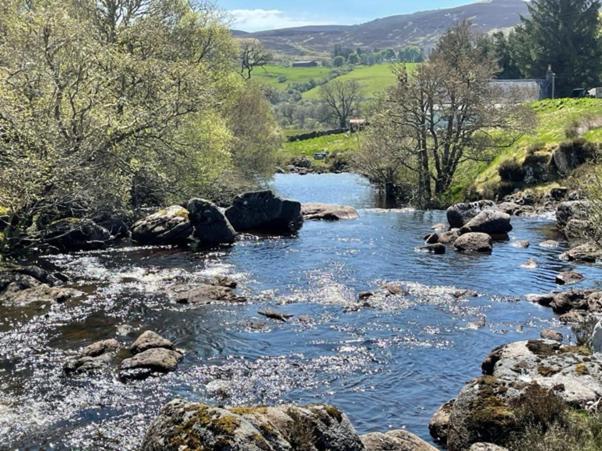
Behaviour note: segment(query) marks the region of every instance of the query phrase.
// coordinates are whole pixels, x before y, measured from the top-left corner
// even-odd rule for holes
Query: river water
[[[296,403],[331,403],[346,412],[360,433],[404,427],[428,440],[427,421],[438,406],[456,395],[465,382],[480,373],[480,362],[493,347],[508,342],[539,337],[540,329],[554,327],[570,336],[549,311],[524,300],[524,295],[555,290],[554,276],[559,270],[576,269],[587,276],[584,286],[593,285],[602,274],[599,268],[570,265],[557,259],[562,250],[539,247],[541,241],[555,237],[552,218],[514,218],[511,242],[497,243],[491,256],[467,256],[450,252],[440,257],[416,251],[433,224],[445,222],[444,211],[378,210],[378,196],[364,179],[352,174],[277,175],[272,188],[282,195],[296,200],[348,204],[359,209],[360,219],[336,223],[307,222],[297,238],[245,237],[228,251],[196,253],[176,249],[131,247],[44,258],[77,281],[76,286],[90,294],[86,300],[50,306],[0,307],[0,449],[26,448],[131,449],[138,446],[146,428],[163,404],[176,397],[222,405]],[[153,329],[187,352],[176,373],[127,384],[119,383],[114,370],[90,377],[67,378],[62,375],[62,363],[76,350],[99,339],[116,337],[126,345],[145,329]],[[193,283],[204,276],[224,274],[235,278],[249,302],[242,305],[216,305],[193,308],[170,303],[164,287],[175,281]],[[350,312],[359,292],[373,290],[385,282],[401,282],[409,294],[391,297],[370,307]],[[272,321],[257,313],[267,307],[295,316],[287,323]],[[456,299],[457,288],[477,290],[479,297]],[[529,249],[514,248],[512,240],[530,240]],[[533,258],[540,266],[529,270],[520,265]]]

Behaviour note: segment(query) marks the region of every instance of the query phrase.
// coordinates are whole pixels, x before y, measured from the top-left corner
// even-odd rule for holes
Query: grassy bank
[[[317,81],[323,79],[329,75],[333,68],[325,67],[310,67],[296,68],[277,65],[268,65],[264,67],[256,69],[252,76],[256,80],[263,84],[279,89],[283,90],[287,89],[289,85],[307,83],[313,79]]]
[[[313,159],[314,153],[325,151],[331,154],[335,153],[340,154],[349,154],[358,150],[362,139],[361,133],[351,134],[342,134],[325,136],[303,141],[290,142],[286,142],[283,147],[278,153],[278,159],[283,165],[287,163],[292,159],[298,157],[306,157],[310,159],[314,165],[318,167],[327,165],[324,161]]]
[[[454,201],[460,201],[471,186],[480,194],[485,194],[501,182],[499,171],[500,165],[506,161],[511,160],[522,162],[527,155],[528,149],[534,146],[542,146],[548,148],[567,140],[567,131],[577,122],[592,116],[602,116],[602,99],[551,99],[532,103],[531,107],[537,116],[537,125],[533,132],[524,136],[511,146],[503,150],[489,163],[479,163],[471,162],[465,163],[450,191],[450,195]],[[602,141],[602,129],[596,129],[585,133],[583,137],[591,141],[598,142]]]

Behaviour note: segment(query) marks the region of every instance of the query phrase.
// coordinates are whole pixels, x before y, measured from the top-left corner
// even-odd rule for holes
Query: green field
[[[337,78],[336,80],[355,80],[360,84],[363,96],[369,98],[379,94],[395,84],[395,76],[393,73],[393,65],[389,64],[381,64],[372,66],[358,66],[352,71]],[[320,94],[320,87],[317,87],[303,94],[304,98],[310,100],[318,99]],[[408,64],[409,71],[414,70],[417,64]]]
[[[291,84],[305,83],[313,79],[317,81],[323,79],[331,73],[332,69],[328,67],[324,67],[296,68],[277,65],[268,65],[262,68],[258,68],[253,72],[252,77],[261,83],[284,90]],[[280,82],[278,77],[286,78],[286,81]]]
[[[278,154],[278,158],[284,165],[293,158],[304,156],[312,160],[315,166],[320,166],[325,163],[321,161],[313,161],[313,155],[314,153],[324,151],[331,153],[344,153],[358,151],[361,141],[361,133],[349,134],[342,134],[325,136],[308,140],[292,142],[286,142]]]

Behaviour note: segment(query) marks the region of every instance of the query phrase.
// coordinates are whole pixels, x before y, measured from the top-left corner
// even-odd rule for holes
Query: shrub
[[[521,165],[517,161],[513,159],[514,160],[507,160],[501,163],[499,167],[498,172],[502,180],[503,181],[522,182],[524,178],[524,171]]]

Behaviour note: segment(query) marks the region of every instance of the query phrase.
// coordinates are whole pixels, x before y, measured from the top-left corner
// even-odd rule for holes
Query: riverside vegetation
[[[13,447],[54,446],[97,448],[279,450],[435,450],[431,443],[402,429],[401,418],[425,429],[424,413],[409,407],[426,401],[432,442],[453,451],[487,449],[602,450],[599,406],[602,394],[602,293],[596,286],[601,255],[602,180],[599,167],[602,106],[598,99],[550,100],[525,105],[510,92],[503,102],[488,82],[500,69],[500,56],[463,21],[444,34],[428,60],[418,66],[399,66],[389,73],[395,84],[367,107],[365,90],[353,79],[362,69],[334,76],[317,89],[326,116],[342,129],[361,107],[370,113],[367,129],[283,144],[270,100],[275,94],[254,81],[269,58],[257,41],[234,41],[217,10],[176,0],[8,1],[0,5],[0,206],[2,266],[0,270],[0,339],[6,352],[0,371],[7,375],[6,392],[0,398],[0,429]],[[310,162],[315,144],[335,154],[324,163],[339,172],[352,167],[391,197],[423,210],[380,210],[361,177],[282,174],[267,189],[277,164],[294,157],[292,170]],[[496,345],[481,365],[482,375],[461,386],[471,373],[474,356],[452,354],[469,367],[458,371],[447,353],[465,338],[464,346]],[[544,17],[537,13],[553,0],[538,0],[518,35],[541,42]],[[398,386],[402,371],[418,386],[427,378],[428,394],[408,388],[403,413],[385,387]],[[451,384],[435,395],[430,383],[443,372],[449,364]],[[586,15],[600,3],[573,1],[566,3]],[[570,79],[590,82],[599,76],[588,70],[573,71]],[[458,395],[435,411],[429,398],[442,402],[460,388]],[[353,419],[326,400],[344,401]],[[39,424],[26,419],[28,409],[43,416]],[[501,273],[513,282],[489,285]],[[390,424],[394,430],[360,434]],[[527,294],[522,285],[550,292]],[[584,288],[559,291],[562,286],[575,284]],[[433,352],[436,363],[420,356]],[[397,280],[401,269],[410,280]],[[285,199],[289,192],[303,201]]]

